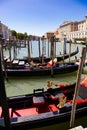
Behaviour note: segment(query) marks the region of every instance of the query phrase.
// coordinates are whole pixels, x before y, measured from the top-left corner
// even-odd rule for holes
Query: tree
[[[26,31],[24,34],[24,38],[25,40],[28,36]]]
[[[12,36],[15,36],[17,39],[17,32],[15,30],[11,30]]]

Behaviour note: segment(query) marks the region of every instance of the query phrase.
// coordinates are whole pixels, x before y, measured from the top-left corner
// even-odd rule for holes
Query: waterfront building
[[[49,31],[51,32],[46,32],[46,38],[50,39],[53,35],[54,37],[54,32],[53,32]]]
[[[63,39],[66,35],[67,40],[71,39],[70,38],[70,35],[69,37],[70,32],[73,32],[78,30],[78,22],[66,21],[62,24],[61,24],[59,28],[60,32],[60,39],[63,40]]]
[[[11,35],[11,31],[7,26],[2,23],[1,22],[0,20],[0,37],[1,37],[6,40],[9,40],[9,38]]]
[[[65,36],[69,42],[69,40],[72,40],[74,42],[85,42],[87,38],[87,16],[85,16],[85,20],[79,21],[73,21],[75,22],[70,21],[66,21],[62,23],[56,31],[60,32],[59,33],[59,38],[61,42],[64,38]]]

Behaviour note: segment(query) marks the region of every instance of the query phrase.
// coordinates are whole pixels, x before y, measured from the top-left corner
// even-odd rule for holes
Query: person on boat
[[[57,58],[54,58],[53,62],[53,66],[56,66],[57,64]]]
[[[47,64],[48,68],[49,67],[58,65],[57,64],[57,58],[54,58],[53,62],[51,59]]]

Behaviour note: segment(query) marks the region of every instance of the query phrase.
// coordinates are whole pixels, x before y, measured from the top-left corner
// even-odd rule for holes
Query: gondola
[[[78,66],[80,65],[73,63],[75,62],[71,63],[57,64],[55,66],[51,66],[39,64],[40,65],[36,66],[38,65],[32,66],[27,65],[26,67],[26,65],[22,60],[23,64],[20,64],[21,60],[20,62],[16,62],[14,66],[14,64],[11,66],[7,66],[5,71],[4,69],[3,72],[5,76],[5,72],[6,72],[8,76],[41,76],[50,75],[63,74],[77,71],[78,70]]]
[[[59,62],[63,60],[68,59],[70,57],[74,56],[79,53],[79,50],[77,46],[77,49],[73,52],[70,53],[72,54],[67,53],[65,54],[61,54],[57,56],[56,57],[58,62]],[[29,59],[27,58],[29,57],[24,57],[23,60],[25,59],[26,63],[28,60],[34,60],[33,61],[38,63],[38,62],[42,63],[42,57],[32,57]],[[44,62],[48,62],[52,59],[50,57],[44,57]]]
[[[58,56],[56,56],[58,62],[59,62],[68,58],[74,56],[79,53],[79,50],[77,46],[77,49],[73,52],[70,53],[72,54],[62,54]],[[41,63],[42,63],[42,56],[38,57],[30,57],[32,58],[25,57],[17,59],[17,60],[26,62],[26,63],[31,61],[32,60],[34,61],[32,62]],[[49,57],[44,57],[44,62],[46,62],[46,63],[50,61],[52,59]],[[6,63],[9,63],[9,59],[5,57],[6,58],[4,58]]]
[[[46,91],[42,86],[42,88],[34,89],[32,93],[32,94],[21,95],[9,97],[7,97],[7,101],[9,109],[9,114],[11,125],[13,130],[20,129],[30,129],[49,125],[56,124],[66,121],[70,120],[70,118],[72,107],[73,97],[76,84],[77,83],[70,83],[72,84],[66,83],[68,84],[54,84],[54,88],[53,86],[49,86]],[[86,78],[86,82],[82,82],[80,85],[79,93],[76,102],[76,118],[82,117],[82,116],[86,115],[87,111],[87,80]],[[0,106],[0,126],[3,128],[5,128],[4,124],[4,120],[2,110]]]

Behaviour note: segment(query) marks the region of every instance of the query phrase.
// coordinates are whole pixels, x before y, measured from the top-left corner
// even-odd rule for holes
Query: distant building
[[[76,42],[86,41],[87,35],[87,16],[85,16],[85,20],[79,21],[80,22],[75,21],[75,22],[70,21],[66,21],[62,23],[58,29],[56,31],[60,32],[59,33],[59,35],[58,35],[61,42],[64,38],[65,36],[69,42],[69,40],[72,40],[73,42],[76,41],[74,42],[78,41]]]
[[[54,32],[47,32],[46,34],[46,38],[48,38],[48,39],[52,37],[53,35],[54,37]]]
[[[2,24],[0,20],[0,37],[1,37],[6,40],[9,40],[10,35],[11,37],[11,32],[9,28],[5,25],[3,23]]]

